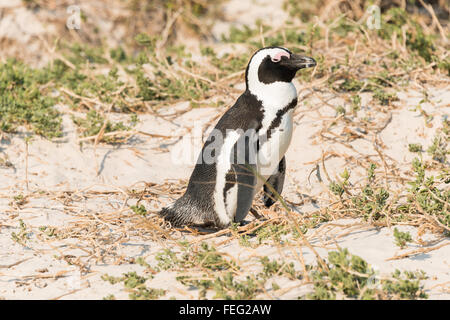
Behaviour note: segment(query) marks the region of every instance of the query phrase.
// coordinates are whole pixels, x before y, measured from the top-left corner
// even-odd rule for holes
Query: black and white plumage
[[[284,155],[291,141],[293,129],[293,111],[297,103],[297,92],[292,80],[299,69],[315,66],[316,62],[311,58],[294,54],[283,47],[267,47],[259,50],[252,56],[246,70],[246,91],[238,98],[236,102],[222,117],[206,141],[189,181],[185,194],[171,205],[161,210],[160,214],[175,226],[211,226],[224,229],[232,222],[241,222],[250,210],[254,196],[264,186],[264,203],[269,208],[276,200],[273,190],[280,195],[283,187],[286,165]],[[205,161],[207,155],[214,161]]]

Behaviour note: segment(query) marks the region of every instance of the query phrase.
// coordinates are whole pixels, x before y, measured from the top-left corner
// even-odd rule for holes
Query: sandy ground
[[[64,136],[59,142],[52,142],[36,137],[26,146],[24,139],[27,133],[3,136],[0,142],[0,157],[10,160],[12,166],[0,168],[0,299],[100,299],[112,293],[117,299],[128,299],[128,294],[120,284],[113,285],[100,278],[105,274],[116,276],[132,271],[144,272],[144,268],[131,261],[142,256],[150,265],[156,265],[155,256],[161,249],[172,246],[170,241],[154,241],[150,236],[138,234],[130,227],[124,231],[104,219],[104,215],[122,213],[130,216],[129,206],[137,199],[129,199],[124,190],[142,189],[142,182],[169,185],[189,178],[204,136],[225,110],[212,108],[190,109],[187,102],[159,110],[157,114],[140,115],[137,130],[169,137],[161,138],[137,134],[124,144],[113,145],[85,143],[80,147],[75,126],[68,115],[64,117]],[[414,241],[401,251],[394,243],[393,228],[375,228],[359,220],[346,219],[323,224],[307,233],[308,240],[322,257],[327,257],[328,250],[343,247],[365,259],[383,276],[395,270],[424,270],[428,276],[424,286],[431,299],[450,299],[450,244],[448,238],[439,241],[440,249],[397,260],[386,260],[397,255],[423,247]],[[324,151],[333,151],[361,158],[365,155],[377,155],[370,140],[362,138],[349,143],[355,150],[331,143],[317,143],[318,132],[324,123],[335,117],[335,110],[328,105],[340,105],[344,102],[338,97],[303,89],[297,84],[300,96],[295,118],[295,129],[291,145],[286,156],[288,170],[283,194],[288,201],[297,202],[305,196],[318,196],[324,191],[315,174],[307,178]],[[406,170],[415,155],[407,151],[409,143],[429,144],[444,115],[450,114],[450,87],[439,89],[428,89],[430,101],[421,105],[433,117],[432,127],[424,126],[424,118],[414,108],[424,96],[418,91],[413,90],[397,93],[400,99],[391,114],[372,114],[370,109],[364,107],[371,95],[362,94],[362,114],[366,114],[387,125],[378,133],[385,146],[384,152]],[[231,25],[253,24],[257,18],[269,19],[279,25],[286,17],[280,2],[263,0],[245,1],[231,0],[224,9],[225,21],[215,26],[212,32],[219,38]],[[215,244],[220,252],[227,253],[242,264],[252,268],[254,257],[265,256],[294,260],[292,250],[265,245],[252,249],[240,246],[237,240],[230,241],[227,235],[206,240]],[[183,285],[175,279],[177,272],[163,271],[147,282],[147,287],[167,289],[167,294],[162,298],[198,299],[198,291]],[[61,239],[43,239],[38,231],[41,226],[71,229],[77,221],[95,222],[104,227],[94,238],[71,236]],[[266,293],[258,298],[296,299],[310,290],[309,286],[284,279],[274,279],[282,289],[274,292],[269,281]],[[331,176],[337,176],[347,166],[351,172],[351,183],[357,183],[365,173],[347,163],[342,158],[334,157],[326,160],[327,169]],[[172,200],[166,193],[160,192],[157,201],[149,199],[143,201],[147,209],[155,211]],[[28,239],[24,245],[13,240],[13,233],[20,233],[20,220],[25,223]],[[294,209],[300,213],[316,209],[321,203],[306,202]],[[316,264],[316,256],[306,247],[302,247],[306,264]],[[177,240],[197,241],[196,237],[190,234],[177,234]],[[416,240],[417,229],[409,226],[399,226],[400,231],[409,231]],[[6,31],[14,21],[3,21],[0,30]],[[112,120],[128,120],[119,114],[111,114]],[[18,194],[27,197],[23,204],[17,200]],[[437,236],[426,234],[423,240],[433,240]],[[67,110],[67,106],[57,106],[62,110]],[[178,118],[174,112],[184,112]],[[250,6],[259,10],[249,10]]]
[[[110,294],[118,298],[127,298],[128,294],[121,285],[112,285],[100,279],[103,274],[117,275],[134,270],[140,271],[144,268],[126,260],[143,256],[151,265],[157,252],[169,244],[163,241],[157,242],[130,234],[125,235],[113,230],[102,240],[113,258],[100,261],[91,253],[105,248],[92,248],[92,242],[69,237],[63,240],[41,241],[35,231],[39,226],[53,226],[62,228],[83,217],[98,219],[97,212],[114,212],[134,202],[119,192],[137,187],[141,181],[160,183],[188,179],[198,150],[201,146],[201,137],[191,138],[206,129],[224,110],[210,109],[186,109],[188,104],[180,104],[171,108],[162,109],[159,115],[141,115],[137,130],[174,137],[159,138],[137,135],[127,143],[117,146],[84,144],[80,148],[74,126],[68,117],[64,119],[64,138],[56,144],[37,137],[29,144],[27,156],[25,143],[21,134],[2,139],[1,150],[11,161],[13,167],[0,169],[2,179],[0,189],[0,297],[8,299],[49,299],[56,298],[79,299],[100,299]],[[388,274],[397,268],[401,270],[424,270],[430,278],[424,282],[430,298],[449,299],[450,264],[450,246],[399,260],[385,261],[394,256],[423,246],[413,242],[401,251],[394,243],[393,230],[389,228],[377,229],[357,220],[338,220],[307,232],[309,239],[321,256],[326,257],[329,249],[336,249],[336,244],[364,258],[382,274]],[[309,162],[319,160],[323,151],[349,152],[334,144],[314,144],[319,125],[331,108],[320,103],[315,96],[300,90],[301,99],[295,116],[296,126],[291,146],[286,156],[288,169],[284,195],[290,201],[297,201],[302,194],[313,196],[320,193],[322,186],[313,174],[308,182],[307,178],[314,165]],[[380,135],[387,148],[385,152],[401,164],[409,164],[413,155],[406,151],[409,143],[430,141],[442,115],[449,113],[449,90],[431,90],[430,103],[422,105],[434,118],[435,125],[431,128],[424,126],[424,119],[413,108],[422,97],[418,92],[400,92],[399,108],[392,112],[392,118]],[[291,251],[265,245],[252,249],[241,247],[236,240],[228,242],[226,235],[209,240],[216,244],[221,252],[226,252],[242,263],[251,262],[250,256],[293,257]],[[176,272],[163,271],[147,282],[148,286],[169,290],[165,297],[196,299],[199,292],[187,288],[175,280]],[[308,286],[288,282],[278,283],[285,292],[277,292],[260,298],[296,298],[308,291]],[[26,247],[12,240],[12,232],[19,232],[19,218],[30,228]],[[331,176],[342,172],[345,164],[339,157],[325,161]],[[363,138],[350,143],[362,154],[374,154],[371,144]],[[157,203],[151,200],[144,202],[148,210],[156,210],[159,206],[171,202],[167,195],[161,194]],[[75,204],[65,203],[57,196],[69,192],[79,200]],[[307,264],[315,264],[315,257],[306,246],[302,251]],[[14,203],[14,195],[30,195],[27,202],[19,206]],[[80,268],[67,263],[79,259],[90,271],[80,273]],[[191,163],[188,155],[180,157],[179,152],[191,144],[193,140]],[[295,209],[301,212],[312,210],[318,204],[306,204]],[[399,230],[409,230],[415,240],[415,227],[401,226]],[[171,120],[171,114],[184,109],[185,114]],[[195,242],[194,235],[185,234],[180,237]],[[87,196],[88,192],[98,192],[97,197]],[[359,175],[356,169],[351,177],[357,180]],[[331,95],[329,104],[339,103]],[[423,239],[430,240],[435,237],[427,234]],[[447,238],[438,244],[450,243]]]

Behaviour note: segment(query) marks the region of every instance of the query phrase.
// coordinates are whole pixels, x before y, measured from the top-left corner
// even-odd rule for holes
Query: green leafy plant
[[[281,261],[281,263],[275,260],[271,260],[266,256],[259,259],[263,267],[262,277],[266,278],[270,278],[272,276],[277,275],[285,275],[291,279],[297,279],[301,278],[301,274],[296,271],[293,262],[289,263]]]
[[[414,19],[410,18],[406,12],[400,8],[391,8],[381,17],[382,25],[378,32],[379,36],[384,39],[391,39],[394,33],[399,37],[405,41],[406,45],[410,50],[414,51],[426,61],[431,63],[435,48],[433,41],[433,37],[424,33],[422,28]],[[405,28],[405,32],[401,30]]]
[[[413,143],[408,145],[408,150],[411,152],[417,153],[422,152],[422,145],[418,143]]]
[[[114,123],[110,121],[105,119],[102,115],[94,110],[92,110],[87,113],[85,118],[76,117],[72,117],[72,119],[76,125],[78,125],[83,136],[88,137],[98,135],[104,126],[104,133],[109,133],[117,131],[130,131],[135,124],[135,122],[131,121],[130,125],[126,125],[122,122],[116,122]],[[103,136],[102,140],[108,143],[113,143],[117,140],[113,137]]]
[[[374,98],[378,100],[381,105],[390,105],[392,101],[397,101],[398,99],[396,93],[388,93],[385,91],[381,89],[376,89],[374,92]]]
[[[11,238],[13,241],[18,243],[22,245],[23,246],[27,246],[27,242],[30,238],[30,233],[26,225],[22,219],[19,219],[19,231],[18,233],[14,232],[11,233]]]
[[[115,277],[105,274],[101,277],[103,281],[107,281],[112,284],[123,283],[124,287],[127,291],[130,291],[129,295],[130,299],[135,300],[152,300],[157,299],[166,294],[166,290],[160,289],[148,288],[144,283],[149,279],[139,275],[135,272],[129,272],[124,274],[120,277]],[[111,298],[111,295],[107,296]]]
[[[339,298],[345,298],[371,300],[376,299],[415,299],[427,297],[420,282],[424,277],[423,273],[404,272],[404,277],[398,269],[390,278],[385,278],[378,276],[365,260],[355,255],[350,254],[347,249],[339,249],[341,250],[329,252],[328,259],[327,270],[322,266],[318,265],[312,272],[314,287],[314,292],[305,297],[311,299],[329,300]]]
[[[336,195],[340,197],[344,194],[346,186],[348,185],[349,181],[350,175],[347,169],[346,169],[339,175],[345,180],[337,182],[331,181],[329,187],[331,192]]]
[[[428,154],[430,154],[433,158],[435,160],[441,163],[445,163],[447,160],[447,155],[450,154],[450,149],[449,145],[450,137],[450,120],[445,118],[443,121],[443,126],[437,132],[434,138],[432,143],[427,150]]]
[[[400,231],[396,228],[394,228],[394,233],[395,241],[396,245],[400,247],[402,250],[406,245],[407,243],[412,241],[412,238],[409,232],[402,232]]]
[[[62,136],[61,117],[60,113],[54,108],[56,100],[45,93],[41,87],[44,83],[40,77],[41,71],[30,68],[18,61],[11,59],[0,65],[0,131],[9,132],[16,132],[19,126],[25,126],[33,132],[49,139]]]
[[[138,205],[133,205],[129,208],[131,208],[133,212],[137,214],[142,216],[146,216],[148,212],[147,211],[144,205],[136,206]]]

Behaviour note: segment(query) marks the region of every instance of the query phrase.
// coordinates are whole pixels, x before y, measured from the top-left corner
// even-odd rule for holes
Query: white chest
[[[291,142],[293,131],[293,110],[290,110],[284,114],[281,119],[280,125],[274,128],[271,132],[269,138],[265,140],[264,133],[263,131],[262,141],[265,141],[261,145],[257,158],[258,182],[257,180],[256,193],[260,189],[269,176],[271,176],[277,169],[279,163],[285,154]]]

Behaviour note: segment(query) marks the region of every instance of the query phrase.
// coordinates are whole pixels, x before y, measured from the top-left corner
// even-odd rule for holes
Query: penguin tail
[[[159,214],[165,221],[170,222],[173,227],[179,227],[183,225],[182,221],[184,220],[183,217],[182,213],[178,211],[173,207],[164,207],[159,213]]]
[[[159,213],[166,221],[170,222],[173,227],[192,226],[205,226],[209,225],[214,224],[214,221],[210,221],[210,219],[207,219],[205,213],[199,209],[189,201],[183,197],[182,197],[170,206],[163,208]]]

